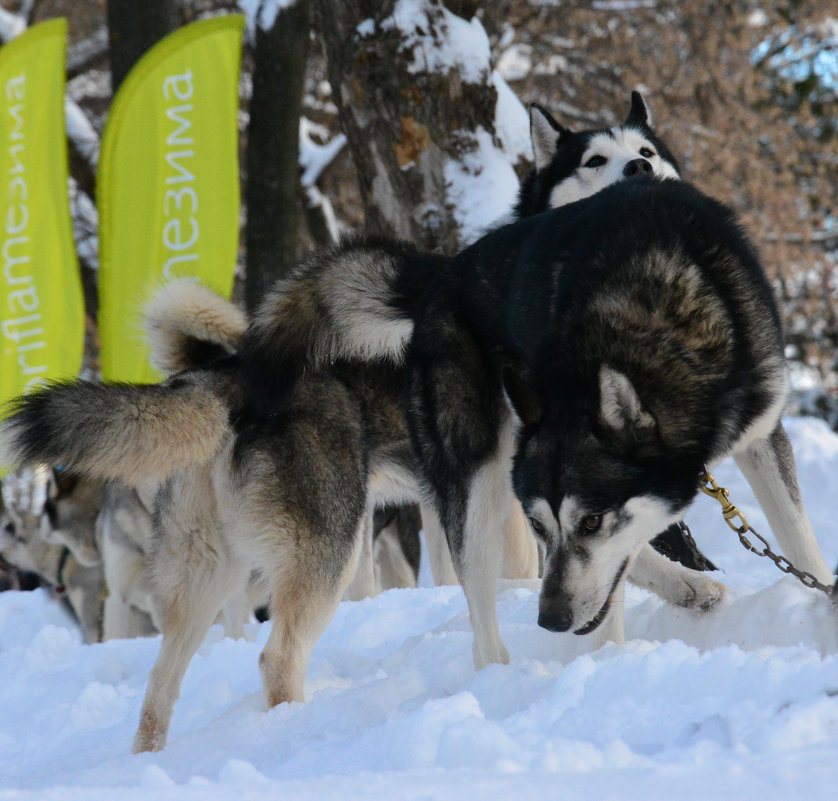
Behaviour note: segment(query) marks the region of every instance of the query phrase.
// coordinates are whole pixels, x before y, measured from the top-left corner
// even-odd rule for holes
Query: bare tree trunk
[[[477,148],[475,132],[480,129],[493,136],[497,93],[490,79],[488,64],[476,74],[457,63],[440,63],[439,54],[452,53],[457,58],[456,48],[438,48],[456,21],[466,24],[445,9],[440,0],[429,0],[421,6],[426,17],[417,29],[411,19],[401,20],[393,16],[395,0],[317,0],[317,29],[324,42],[334,96],[357,169],[368,228],[383,235],[404,238],[423,248],[453,252],[463,243],[447,190],[450,180],[445,171],[453,163],[460,162]],[[476,3],[459,3],[459,10],[475,7]]]
[[[107,0],[107,17],[109,34],[112,89],[114,94],[132,67],[149,48],[180,25],[178,0]]]
[[[257,24],[254,52],[253,83],[246,158],[247,180],[245,195],[247,208],[245,301],[248,311],[253,311],[263,296],[265,288],[287,272],[295,263],[298,253],[298,237],[301,220],[299,149],[299,123],[302,110],[303,85],[311,30],[310,0],[298,1],[280,10],[272,27],[266,30]]]

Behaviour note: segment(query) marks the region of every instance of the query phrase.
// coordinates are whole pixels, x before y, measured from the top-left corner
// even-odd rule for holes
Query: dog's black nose
[[[638,158],[629,162],[625,165],[623,173],[625,178],[647,177],[652,175],[653,169],[650,162],[643,158]]]
[[[564,632],[570,630],[572,623],[572,613],[567,609],[560,609],[558,610],[543,610],[539,612],[538,621],[539,626],[553,632]]]

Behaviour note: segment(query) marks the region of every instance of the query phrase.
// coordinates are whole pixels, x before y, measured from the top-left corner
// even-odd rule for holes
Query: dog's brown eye
[[[644,147],[640,149],[639,153],[642,157],[646,158],[650,158],[655,155],[654,151]]]
[[[589,515],[582,519],[582,527],[585,532],[590,533],[597,531],[602,525],[602,515]]]
[[[594,155],[585,162],[584,166],[588,168],[594,168],[599,167],[603,165],[607,162],[606,158],[600,155]]]
[[[529,517],[528,519],[536,536],[542,539],[546,539],[546,530],[544,526],[537,518],[533,517]]]

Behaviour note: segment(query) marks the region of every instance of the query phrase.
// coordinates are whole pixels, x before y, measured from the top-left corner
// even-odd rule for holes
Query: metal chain
[[[691,531],[685,521],[681,520],[678,524],[680,528],[683,537],[688,544],[694,551],[698,551],[698,547],[692,535]]]
[[[705,472],[701,477],[702,482],[701,491],[721,503],[723,516],[728,525],[738,536],[740,541],[745,548],[758,556],[767,557],[784,573],[794,575],[804,586],[822,591],[831,597],[835,596],[835,589],[838,585],[825,585],[810,573],[796,568],[789,560],[773,551],[768,541],[749,525],[741,511],[729,501],[728,489],[719,486],[712,475]],[[748,531],[762,543],[762,549],[755,547],[745,535]],[[737,526],[736,519],[740,521]]]

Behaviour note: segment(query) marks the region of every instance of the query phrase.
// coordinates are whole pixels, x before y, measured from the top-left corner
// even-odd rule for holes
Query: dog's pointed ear
[[[529,104],[530,132],[536,170],[541,170],[549,164],[556,152],[561,141],[572,134],[571,130],[559,124],[540,104],[533,102]]]
[[[502,376],[504,388],[510,403],[526,429],[538,425],[543,415],[543,408],[538,395],[521,372],[511,366],[505,366]]]
[[[656,432],[656,422],[654,417],[646,410],[628,376],[602,364],[599,375],[600,401],[600,422],[618,436],[625,441],[639,441]]]
[[[653,128],[653,117],[649,106],[639,91],[632,91],[631,96],[631,107],[625,125],[633,127],[644,127]]]

